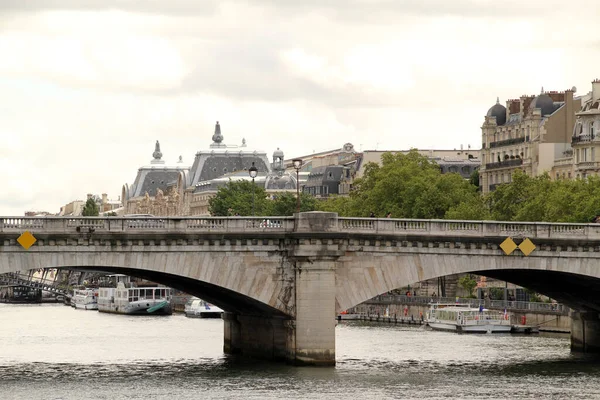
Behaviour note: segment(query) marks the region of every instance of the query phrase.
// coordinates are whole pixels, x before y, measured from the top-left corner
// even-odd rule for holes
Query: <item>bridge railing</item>
[[[29,230],[39,232],[76,232],[129,231],[189,232],[214,231],[232,232],[261,231],[275,231],[279,232],[294,231],[294,217],[268,217],[204,217],[200,218],[190,217],[145,217],[141,218],[111,217],[81,217],[77,218],[59,217],[45,217],[41,218],[23,217],[10,217],[0,218],[0,232],[22,231]]]
[[[480,305],[486,308],[499,310],[520,311],[534,312],[553,313],[564,315],[569,313],[570,308],[562,304],[537,302],[493,300],[465,298],[447,297],[417,296],[395,295],[380,295],[363,303],[366,304],[412,304],[425,306],[433,302],[442,303],[452,303],[467,304],[472,307],[479,307]]]
[[[296,227],[294,217],[267,216],[269,217],[90,217],[0,217],[0,232],[22,232],[26,230],[51,233],[56,232],[134,231],[179,232],[251,232],[256,231],[293,232]],[[377,218],[355,218],[339,217],[331,221],[329,232],[344,232],[401,235],[409,234],[448,237],[449,241],[458,237],[516,237],[566,239],[580,238],[590,240],[600,240],[600,224],[541,223],[533,222],[460,221],[456,220],[432,220]]]
[[[405,234],[411,233],[453,237],[460,236],[485,237],[489,236],[543,238],[569,238],[578,237],[590,239],[600,239],[600,224],[545,223],[541,222],[513,222],[479,221],[435,220],[360,218],[339,217],[338,222],[338,230],[343,231],[384,234],[388,233]]]

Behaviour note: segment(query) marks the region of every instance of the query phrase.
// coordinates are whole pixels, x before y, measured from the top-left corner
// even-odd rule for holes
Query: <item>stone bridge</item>
[[[209,218],[74,218],[46,217],[0,218],[0,273],[43,268],[57,268],[127,274],[159,282],[205,299],[224,309],[224,351],[303,364],[335,365],[335,317],[337,313],[383,293],[415,282],[452,274],[471,272],[511,282],[550,296],[575,310],[572,328],[572,349],[587,351],[600,351],[600,301],[598,295],[600,272],[600,224],[569,224],[342,218],[333,213],[311,212],[288,217],[253,218],[249,217]],[[16,241],[27,230],[38,240],[27,250]],[[509,236],[520,247],[507,254],[500,246]]]

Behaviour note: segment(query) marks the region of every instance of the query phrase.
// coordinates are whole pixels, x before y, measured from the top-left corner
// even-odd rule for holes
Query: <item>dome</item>
[[[275,174],[270,174],[266,177],[265,184],[265,189],[277,190],[292,189],[296,189],[296,182],[294,177],[287,173],[281,175]]]
[[[277,158],[278,157],[282,159],[284,158],[284,154],[283,151],[278,148],[277,147],[277,151],[276,149],[273,154],[273,158]]]
[[[499,103],[499,99],[497,99],[497,103],[488,110],[487,115],[489,117],[496,117],[496,122],[498,126],[503,125],[505,124],[506,120],[506,107],[505,107]]]
[[[533,99],[530,105],[530,110],[534,111],[533,110],[537,108],[541,109],[541,115],[543,116],[548,115],[553,113],[554,109],[554,103],[552,99],[548,94],[542,93]]]

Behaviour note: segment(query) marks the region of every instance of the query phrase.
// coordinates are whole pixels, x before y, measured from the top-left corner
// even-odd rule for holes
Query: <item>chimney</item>
[[[579,111],[578,109],[575,109],[574,98],[573,99],[574,92],[572,89],[564,91],[565,113],[565,128],[564,137],[565,143],[568,143],[571,139],[573,132],[575,121],[575,113]]]
[[[107,202],[107,195],[108,194],[104,193],[102,195],[102,204],[106,204]]]
[[[594,79],[596,80],[592,81],[592,97],[594,101],[599,100],[600,98],[600,79]]]

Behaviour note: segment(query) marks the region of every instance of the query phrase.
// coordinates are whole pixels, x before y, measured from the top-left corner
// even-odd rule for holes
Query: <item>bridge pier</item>
[[[296,261],[296,320],[290,319],[265,317],[227,313],[223,313],[224,327],[224,353],[278,361],[286,361],[295,365],[335,366],[335,261],[322,261]]]
[[[336,292],[335,281],[335,261],[312,260],[310,261],[297,261],[296,272],[296,310],[295,333],[295,355],[293,360],[294,364],[303,365],[335,366],[335,296]]]
[[[596,312],[583,312],[571,311],[571,350],[575,352],[600,353],[600,315]]]

